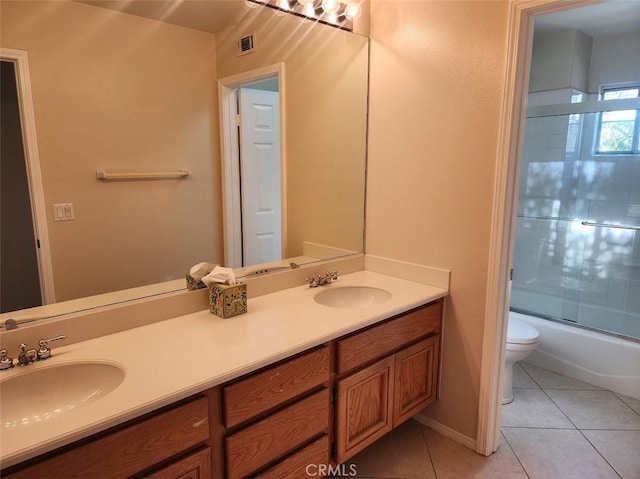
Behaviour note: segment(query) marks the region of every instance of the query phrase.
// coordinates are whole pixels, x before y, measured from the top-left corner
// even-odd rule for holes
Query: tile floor
[[[523,362],[514,367],[514,402],[502,407],[502,434],[498,451],[490,457],[484,457],[412,420],[404,424],[363,451],[352,459],[355,469],[344,469],[345,474],[356,471],[350,476],[359,479],[462,479],[471,478],[504,479],[519,478],[542,479],[604,479],[611,478],[640,479],[640,400],[627,397]]]

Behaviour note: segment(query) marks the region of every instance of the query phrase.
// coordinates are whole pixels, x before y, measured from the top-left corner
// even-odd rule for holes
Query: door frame
[[[222,188],[224,247],[225,266],[236,267],[242,266],[242,235],[240,219],[241,208],[240,187],[240,172],[236,161],[239,155],[238,144],[238,136],[235,119],[236,99],[235,89],[246,84],[274,77],[278,78],[279,91],[280,125],[281,204],[281,220],[282,256],[287,257],[286,243],[287,219],[286,200],[287,196],[286,169],[286,115],[285,72],[284,63],[279,63],[225,77],[218,80],[218,91],[220,110],[220,141],[222,172]]]
[[[530,68],[534,20],[535,16],[598,3],[603,0],[513,0],[509,6],[506,54],[505,86],[501,108],[492,216],[485,313],[485,323],[483,335],[476,445],[476,452],[488,456],[497,450],[500,436],[500,425],[501,397],[509,304],[508,290],[509,276],[512,261],[516,222],[515,217],[518,195],[519,156],[521,151]]]
[[[16,71],[17,88],[24,152],[31,205],[32,219],[36,241],[34,247],[36,251],[42,300],[42,304],[50,304],[55,302],[55,294],[50,245],[47,222],[46,207],[38,149],[35,119],[28,62],[28,55],[27,51],[4,48],[0,48],[0,58],[4,61],[8,61],[14,63]]]

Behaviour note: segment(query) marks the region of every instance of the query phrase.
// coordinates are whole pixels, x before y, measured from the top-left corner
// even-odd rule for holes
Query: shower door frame
[[[525,102],[528,86],[533,36],[534,16],[600,3],[600,0],[514,0],[509,3],[507,35],[505,82],[501,109],[491,226],[491,233],[483,335],[476,445],[475,450],[480,454],[488,456],[497,450],[500,436],[500,416],[502,380],[506,342],[507,321],[509,304],[508,291],[509,276],[512,260],[515,233],[518,186],[519,154],[522,148],[525,117]]]

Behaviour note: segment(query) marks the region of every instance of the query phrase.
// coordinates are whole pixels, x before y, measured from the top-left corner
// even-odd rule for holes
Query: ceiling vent
[[[246,35],[246,36],[241,37],[237,43],[238,48],[237,53],[238,56],[244,55],[256,51],[255,36],[254,34]]]

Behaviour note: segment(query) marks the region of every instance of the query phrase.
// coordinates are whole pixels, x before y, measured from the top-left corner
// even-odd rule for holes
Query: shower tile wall
[[[613,224],[640,225],[640,155],[593,155],[594,133],[598,118],[597,114],[528,118],[525,125],[525,136],[520,172],[520,183],[511,307],[568,320],[599,329],[640,337],[640,232],[626,229],[596,227],[582,225],[582,221]],[[548,92],[530,93],[529,106],[571,102],[572,89]]]

